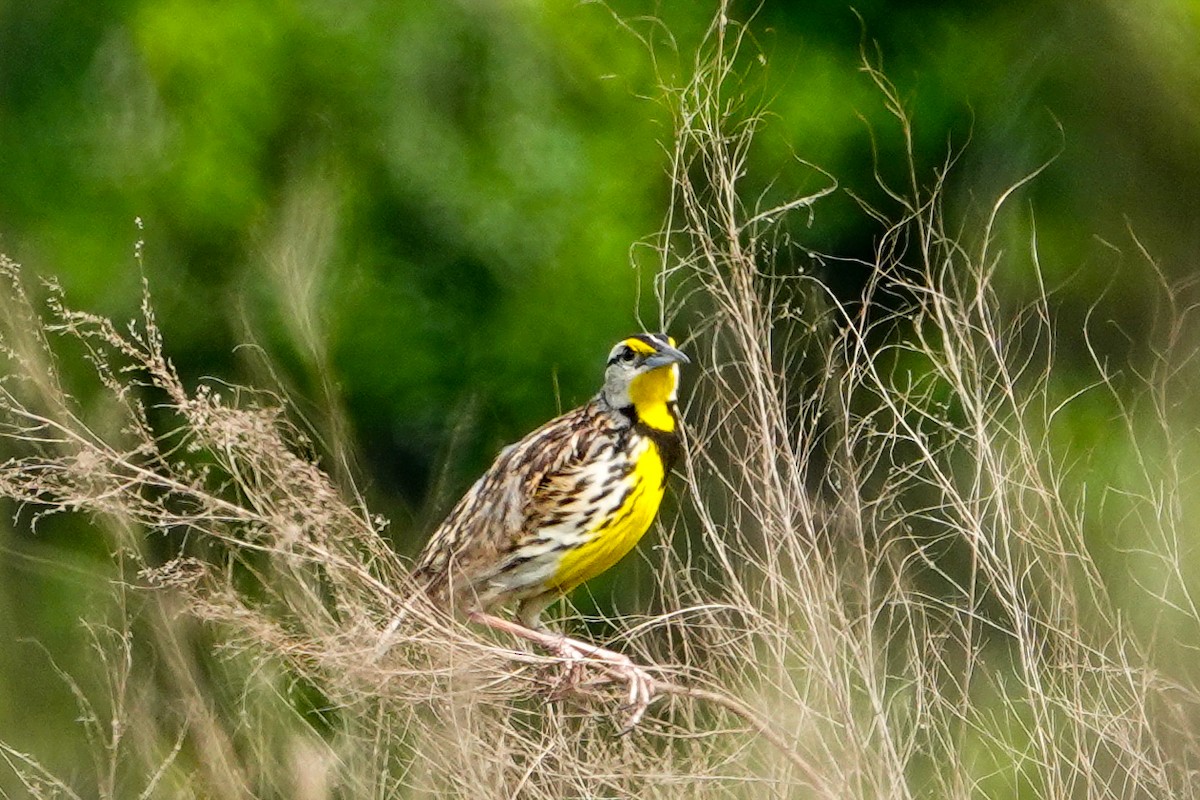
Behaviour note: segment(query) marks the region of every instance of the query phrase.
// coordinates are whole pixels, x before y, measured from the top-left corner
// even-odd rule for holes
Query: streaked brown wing
[[[531,518],[540,516],[563,484],[563,476],[571,474],[588,452],[587,434],[595,432],[597,409],[588,404],[550,421],[505,450],[467,492],[432,536],[418,560],[413,577],[427,583],[433,593],[451,577],[469,585],[477,575],[486,573],[529,535]]]

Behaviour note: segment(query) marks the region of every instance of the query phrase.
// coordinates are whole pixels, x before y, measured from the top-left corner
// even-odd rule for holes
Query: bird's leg
[[[629,689],[628,702],[632,712],[622,732],[629,732],[640,722],[655,695],[657,682],[645,669],[635,664],[628,656],[562,635],[536,629],[480,611],[474,611],[467,614],[470,620],[536,644],[572,662],[590,661],[599,665],[610,677],[625,681]]]
[[[541,613],[558,597],[558,593],[547,593],[522,600],[516,607],[514,618],[515,622],[527,629],[556,637],[560,645],[548,649],[558,653],[568,659],[563,666],[563,673],[557,685],[549,695],[556,700],[570,690],[580,685],[584,674],[582,654],[574,651],[568,652],[564,644],[565,634],[555,634],[539,621]],[[605,675],[603,681],[613,680],[610,676]]]

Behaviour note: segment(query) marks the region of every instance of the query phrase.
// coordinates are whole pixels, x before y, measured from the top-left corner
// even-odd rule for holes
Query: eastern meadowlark
[[[556,599],[615,564],[634,547],[652,523],[663,496],[667,477],[682,448],[676,401],[680,364],[690,362],[668,335],[643,333],[616,343],[609,355],[602,388],[591,401],[549,422],[503,450],[489,469],[478,479],[435,532],[417,560],[413,576],[437,606],[466,613],[470,619],[536,642],[572,659],[599,659],[629,680],[631,703],[638,707],[631,725],[636,723],[649,700],[652,680],[620,654],[544,631],[538,615]],[[497,607],[516,602],[515,623],[491,614]]]

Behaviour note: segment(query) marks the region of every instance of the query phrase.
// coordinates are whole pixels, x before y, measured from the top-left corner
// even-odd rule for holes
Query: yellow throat
[[[668,404],[675,400],[679,373],[678,365],[672,364],[635,376],[629,385],[629,395],[639,420],[652,428],[669,432],[675,430],[676,422]]]

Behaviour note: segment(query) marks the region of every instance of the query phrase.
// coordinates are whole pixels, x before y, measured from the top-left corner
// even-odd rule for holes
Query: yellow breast
[[[550,584],[565,593],[613,566],[634,547],[650,526],[658,510],[664,491],[664,465],[657,447],[649,438],[642,438],[631,455],[634,467],[624,483],[628,490],[624,501],[613,512],[598,515],[582,544],[564,553]]]

